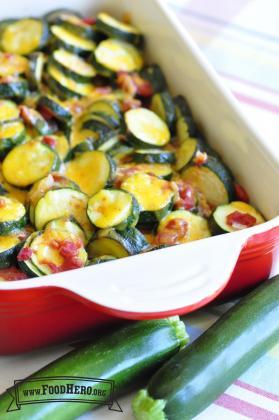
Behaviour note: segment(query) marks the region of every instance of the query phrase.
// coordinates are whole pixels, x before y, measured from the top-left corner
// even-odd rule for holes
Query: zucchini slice
[[[163,180],[151,175],[142,173],[137,173],[130,176],[123,181],[120,187],[134,195],[140,207],[140,209],[144,214],[141,218],[141,222],[151,222],[152,219],[159,220],[167,214],[171,209],[173,204],[174,194],[171,184],[167,181]]]
[[[176,171],[180,171],[184,169],[190,163],[195,163],[195,158],[198,158],[205,150],[205,148],[202,142],[196,138],[187,138],[189,139],[185,140],[181,143],[176,151],[176,160],[175,169]],[[207,158],[207,155],[204,155],[205,159]]]
[[[92,232],[92,228],[86,212],[88,199],[87,195],[77,190],[70,188],[59,188],[61,189],[50,190],[41,198],[38,201],[35,207],[34,218],[34,222],[36,229],[40,230],[46,226],[49,221],[62,217],[66,217],[73,216],[82,227],[87,236]]]
[[[207,162],[200,166],[196,165],[190,166],[183,170],[181,174],[182,179],[194,187],[198,191],[200,191],[205,197],[208,203],[214,207],[216,207],[220,205],[229,203],[234,197],[234,188],[233,179],[229,171],[223,163],[214,157],[208,157]]]
[[[28,277],[33,277],[42,276],[43,274],[32,262],[30,257],[32,252],[30,248],[30,245],[33,239],[37,237],[40,233],[41,232],[34,232],[28,237],[20,251],[17,256],[17,262],[20,269],[28,275]]]
[[[98,37],[95,31],[92,26],[87,23],[86,23],[79,17],[73,14],[66,13],[66,14],[62,13],[57,17],[56,22],[56,24],[62,25],[64,28],[78,36],[83,37],[81,38],[86,38],[97,41]]]
[[[167,84],[166,79],[160,67],[156,64],[152,64],[152,65],[145,66],[140,72],[140,76],[151,84],[153,91],[153,93],[161,92],[167,89]]]
[[[26,135],[25,127],[21,121],[11,121],[13,122],[9,122],[2,124],[0,124],[0,157],[4,157],[14,146],[19,144],[20,143],[25,139]]]
[[[18,251],[19,245],[22,241],[15,235],[11,235],[7,236],[0,236],[0,269],[9,267],[14,263],[16,259],[16,255]]]
[[[98,138],[100,138],[105,135],[109,133],[115,129],[115,122],[111,118],[104,114],[100,115],[92,113],[91,114],[84,116],[84,121],[82,125],[82,129],[89,130],[96,133]]]
[[[79,186],[72,181],[58,173],[52,173],[47,176],[41,179],[34,184],[28,193],[26,200],[27,205],[29,209],[29,218],[34,225],[34,213],[35,207],[38,202],[49,190],[63,188],[71,188],[79,191]]]
[[[28,85],[26,80],[22,78],[12,77],[14,76],[10,76],[0,79],[0,98],[7,99],[11,99],[17,101],[23,100],[27,94],[28,90]]]
[[[136,173],[140,173],[151,174],[159,178],[165,179],[168,180],[171,178],[172,174],[172,169],[170,165],[168,164],[162,164],[156,163],[152,164],[146,163],[134,164],[136,163],[129,163],[125,164],[121,164],[118,168],[118,174],[123,176],[124,178],[132,174]]]
[[[48,40],[48,27],[46,23],[42,20],[38,19],[29,18],[19,20],[6,26],[1,35],[1,45],[2,49],[6,52],[17,54],[26,55],[45,46],[45,45]]]
[[[106,116],[108,117],[110,121],[112,121],[114,126],[116,127],[120,126],[120,125],[122,121],[122,116],[120,107],[119,102],[115,100],[104,99],[100,99],[95,101],[91,104],[87,110],[87,112],[95,114],[95,115]]]
[[[19,118],[19,109],[17,105],[13,102],[8,100],[0,100],[0,124],[1,124],[15,120]]]
[[[24,57],[17,54],[3,53],[2,51],[0,54],[0,77],[4,77],[21,75],[26,73],[28,70],[29,65],[28,62],[27,58]]]
[[[138,46],[142,46],[143,42],[143,36],[138,29],[133,26],[119,21],[113,17],[106,13],[99,13],[97,16],[96,25],[96,29],[102,32],[106,35],[111,38],[116,38],[121,40],[126,41]]]
[[[34,52],[28,56],[29,64],[28,70],[27,73],[27,77],[30,87],[35,90],[40,88],[41,86],[43,75],[44,68],[46,61],[46,57],[44,53],[40,52]]]
[[[80,83],[73,80],[65,75],[53,65],[48,65],[48,73],[51,79],[49,81],[49,86],[57,95],[59,97],[62,99],[66,99],[70,97],[90,96],[93,92],[94,88],[92,84],[86,83]]]
[[[140,211],[139,205],[133,195],[125,191],[117,189],[102,189],[90,198],[88,202],[87,214],[92,224],[101,229],[111,228],[113,227],[120,231],[135,226],[138,222]]]
[[[3,195],[0,198],[0,235],[6,235],[16,230],[20,230],[25,225],[27,221],[26,212],[24,205],[16,199]]]
[[[191,116],[186,115],[178,118],[176,124],[176,134],[178,141],[180,144],[191,137],[194,137],[197,132],[197,128],[193,119]]]
[[[103,136],[100,137],[95,143],[96,149],[104,152],[108,152],[115,148],[119,143],[119,135],[118,131],[112,131]]]
[[[132,109],[126,112],[124,116],[127,128],[129,135],[129,139],[132,143],[141,147],[163,147],[169,142],[171,137],[170,132],[166,123],[153,112],[145,108],[139,108],[135,109]]]
[[[93,258],[100,257],[104,255],[110,255],[116,258],[121,258],[137,254],[147,249],[149,245],[146,240],[144,236],[140,231],[135,228],[131,228],[124,231],[118,231],[113,228],[96,231],[95,235],[87,247],[88,253],[89,258]]]
[[[30,258],[32,264],[44,275],[46,275],[69,270],[84,267],[87,261],[87,253],[84,248],[82,241],[72,234],[64,230],[58,230],[48,229],[43,232],[41,232],[33,238],[30,244],[31,255]]]
[[[228,204],[221,205],[217,207],[213,213],[212,218],[210,222],[210,226],[213,234],[218,234],[232,232],[236,231],[257,225],[263,223],[265,221],[261,214],[253,207],[246,203],[239,201],[235,201]]]
[[[211,236],[207,220],[200,216],[185,210],[179,210],[171,212],[167,215],[160,221],[157,232],[156,240],[159,245],[171,245],[180,244],[188,242],[205,238]]]
[[[175,123],[176,118],[175,109],[174,103],[172,97],[168,91],[163,91],[165,92],[159,92],[153,95],[151,102],[151,105],[150,109],[158,115],[168,126],[171,132],[172,131],[173,131]]]
[[[69,152],[70,148],[69,143],[67,139],[64,135],[56,135],[51,137],[54,140],[55,144],[54,148],[62,162],[64,160]],[[45,140],[47,139],[43,138],[43,142],[45,142]]]
[[[50,30],[56,41],[56,44],[58,47],[80,55],[87,55],[94,51],[96,46],[95,42],[91,40],[82,37],[70,31],[62,26],[57,25],[53,25]]]
[[[94,58],[93,63],[94,66],[94,60],[97,64],[97,71],[100,71],[100,69],[104,69],[105,75],[110,76],[117,72],[122,71],[132,72],[133,71],[137,71],[141,69],[143,64],[143,59],[141,53],[132,45],[126,42],[115,39],[107,39],[100,42],[96,48],[92,57]]]
[[[60,9],[56,9],[49,12],[44,15],[43,18],[45,20],[50,24],[55,24],[60,22],[61,18],[62,15],[64,17],[69,16],[75,16],[79,18],[83,17],[81,15],[81,14],[74,10],[70,9],[62,8],[58,8]]]
[[[64,162],[67,162],[73,159],[82,153],[94,150],[94,146],[91,140],[90,139],[86,139],[86,140],[78,144],[71,149],[68,153],[64,160]]]
[[[186,116],[191,117],[192,115],[191,110],[188,103],[186,99],[183,95],[176,95],[178,96],[174,97],[173,101],[175,105],[175,110],[177,119],[181,117],[185,117]]]
[[[20,105],[20,113],[22,118],[26,124],[27,125],[33,128],[37,131],[37,133],[41,135],[45,135],[52,134],[54,131],[52,127],[37,110],[30,108],[24,105]]]
[[[111,158],[103,152],[99,151],[87,151],[80,154],[66,164],[65,175],[79,185],[82,191],[91,196],[103,188],[111,183],[114,176],[115,165]]]
[[[102,256],[94,258],[89,261],[88,260],[88,265],[96,265],[107,262],[117,259],[117,258],[111,255],[102,255]]]
[[[31,140],[27,142],[17,146],[12,150],[8,154],[4,159],[2,168],[5,179],[11,184],[20,187],[26,187],[32,184],[52,171],[58,170],[60,165],[60,160],[56,152],[45,144],[35,140]]]
[[[61,217],[53,220],[47,223],[46,227],[45,225],[45,230],[49,230],[48,229],[52,230],[65,231],[78,238],[85,244],[87,243],[87,240],[84,232],[82,228],[76,220],[76,219],[70,216],[71,217]]]
[[[54,51],[51,57],[51,62],[61,71],[67,76],[77,82],[86,83],[90,83],[95,75],[96,77],[96,71],[92,65],[84,60],[83,58],[66,50],[62,49],[59,49]]]
[[[39,110],[46,110],[48,114],[57,120],[62,122],[63,123],[70,123],[72,120],[72,115],[70,111],[65,107],[63,103],[56,98],[53,97],[49,95],[44,95],[39,98],[39,100],[37,106]]]
[[[136,149],[132,155],[132,157],[133,161],[142,163],[162,163],[160,164],[167,163],[174,163],[176,159],[175,157],[175,153],[171,151],[167,150],[157,149]]]

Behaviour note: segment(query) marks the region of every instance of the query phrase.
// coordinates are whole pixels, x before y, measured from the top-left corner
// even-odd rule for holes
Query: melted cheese
[[[10,197],[4,196],[0,196],[0,222],[15,221],[20,220],[25,214],[25,208],[22,203]]]
[[[108,39],[101,42],[98,46],[95,51],[95,55],[96,59],[100,64],[109,69],[116,72],[119,71],[136,71],[141,69],[143,65],[143,60],[141,55],[137,49],[132,45],[128,43],[114,39]]]
[[[0,236],[0,253],[4,252],[14,247],[18,244],[20,243],[20,241],[17,236],[12,236]]]
[[[6,121],[18,118],[19,116],[19,110],[16,104],[10,101],[6,100],[0,100],[0,121]],[[1,56],[0,58],[0,67],[1,65]],[[1,73],[1,69],[0,71]]]
[[[3,50],[11,53],[15,53],[24,55],[29,53],[35,50],[39,47],[43,34],[43,24],[40,20],[32,19],[22,19],[10,24],[5,28],[1,39],[1,43]]]
[[[6,124],[2,126],[0,126],[0,140],[7,139],[13,139],[15,138],[24,131],[24,126],[21,121],[14,121],[16,122],[11,122]]]

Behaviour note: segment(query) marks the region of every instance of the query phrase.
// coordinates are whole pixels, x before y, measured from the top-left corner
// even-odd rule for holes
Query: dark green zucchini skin
[[[279,340],[279,275],[263,284],[246,296],[223,316],[194,342],[172,358],[154,375],[147,386],[148,393],[154,400],[163,399],[166,403],[163,411],[168,420],[187,420],[194,417],[216,400],[218,396],[224,392],[232,382],[236,379]],[[153,417],[142,417],[138,411],[136,418],[148,420]]]
[[[22,243],[20,243],[0,253],[0,269],[5,268],[7,268],[16,263],[16,257],[22,245]]]
[[[28,92],[28,85],[26,80],[21,78],[19,78],[9,82],[1,82],[0,85],[0,98],[7,99],[11,99],[15,101],[19,101],[23,99],[24,99]]]
[[[140,75],[143,79],[149,81],[152,86],[153,90],[153,93],[161,92],[167,89],[167,82],[165,77],[159,65],[155,64],[151,64],[151,65],[146,66],[141,70]]]
[[[161,320],[134,322],[118,328],[112,333],[104,335],[94,342],[74,350],[35,373],[28,378],[62,376],[68,376],[85,377],[114,380],[114,397],[118,398],[124,392],[132,390],[144,378],[151,373],[170,357],[177,352],[186,341],[184,325],[177,321],[165,319]],[[33,420],[38,419],[73,420],[85,412],[99,407],[99,404],[59,402],[25,405],[21,407],[21,411],[7,412],[11,399],[9,392],[5,392],[0,398],[0,417],[12,420]],[[49,385],[58,383],[49,379]]]

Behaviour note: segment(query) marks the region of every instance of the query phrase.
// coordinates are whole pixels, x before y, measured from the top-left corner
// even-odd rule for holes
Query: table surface
[[[259,132],[269,140],[269,148],[279,157],[279,12],[279,0],[168,0],[169,7],[174,11],[225,82],[240,102],[243,112]],[[195,420],[212,420],[217,418],[231,420],[251,419],[256,420],[279,420],[279,344],[256,363],[240,378],[211,406],[198,416]],[[71,346],[61,346],[12,357],[0,357],[0,393],[13,384],[14,379],[23,378],[71,349]],[[226,310],[226,306],[202,309],[184,318],[192,340],[208,327]],[[129,420],[133,418],[130,407],[131,395],[119,400],[123,413],[112,412],[105,408],[101,408],[82,417],[83,420]]]

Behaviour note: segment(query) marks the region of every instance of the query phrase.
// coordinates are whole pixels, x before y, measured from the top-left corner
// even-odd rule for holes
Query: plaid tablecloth
[[[169,5],[176,13],[225,82],[239,100],[244,113],[260,133],[268,139],[271,150],[279,157],[279,0],[168,0]],[[256,363],[241,377],[211,406],[195,418],[199,420],[239,420],[243,419],[264,420],[279,420],[279,344]],[[0,358],[0,393],[10,386],[14,380],[22,378],[63,354],[70,349],[67,345],[55,348],[42,350],[31,354]],[[194,339],[213,323],[228,306],[221,306],[214,308],[207,308],[184,318],[192,339]],[[83,419],[108,420],[129,420],[133,419],[130,407],[131,395],[119,400],[123,413],[109,412],[106,407],[83,416]]]

